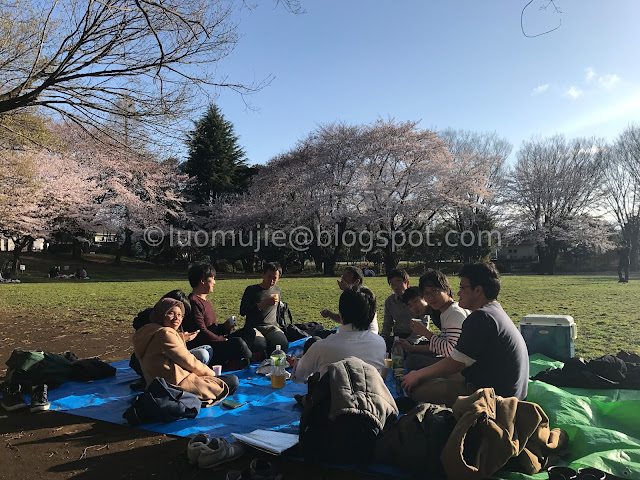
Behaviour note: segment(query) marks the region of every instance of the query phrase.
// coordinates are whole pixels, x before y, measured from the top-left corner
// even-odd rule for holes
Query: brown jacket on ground
[[[549,426],[549,419],[540,406],[534,403],[519,400],[514,397],[504,398],[496,396],[493,388],[478,389],[473,395],[458,398],[453,407],[453,411],[457,422],[441,454],[441,460],[448,479],[463,480],[471,480],[488,478],[500,469],[514,456],[518,471],[528,474],[537,473],[544,467],[550,455],[558,452],[568,444],[567,433],[557,428],[552,430]]]
[[[207,407],[224,399],[230,392],[225,382],[216,377],[213,371],[201,362],[187,349],[182,336],[172,328],[150,323],[137,330],[133,337],[133,344],[135,353],[139,360],[147,385],[156,377],[160,377],[183,390],[195,394]]]

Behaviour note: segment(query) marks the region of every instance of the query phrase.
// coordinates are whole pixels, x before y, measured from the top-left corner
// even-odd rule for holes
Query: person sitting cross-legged
[[[243,293],[240,306],[240,315],[246,316],[245,326],[233,335],[241,336],[254,354],[253,358],[259,360],[262,355],[268,357],[275,350],[276,346],[280,346],[282,350],[286,351],[288,347],[288,341],[278,322],[278,307],[281,300],[281,290],[277,283],[282,273],[282,268],[278,262],[270,262],[263,265],[262,282],[258,284],[248,286]]]
[[[529,373],[529,361],[527,347],[521,334],[496,299],[500,290],[500,276],[495,266],[491,263],[473,263],[464,265],[460,272],[459,306],[473,311],[464,321],[458,343],[449,356],[432,365],[406,374],[402,381],[403,388],[414,401],[447,405],[451,407],[459,395],[470,395],[478,388],[494,388],[496,394],[503,397],[515,397],[521,400],[526,399]]]
[[[329,365],[351,356],[357,357],[379,370],[384,366],[386,347],[384,339],[369,329],[371,322],[376,311],[376,299],[374,294],[369,288],[356,285],[345,289],[339,298],[340,325],[336,334],[331,335],[312,344],[304,354],[294,365],[292,372],[292,380],[297,383],[304,383],[313,373],[318,372],[322,375],[326,372]]]

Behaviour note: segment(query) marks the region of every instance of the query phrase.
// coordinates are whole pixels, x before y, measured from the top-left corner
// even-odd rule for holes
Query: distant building
[[[536,244],[534,243],[523,242],[519,244],[507,244],[501,247],[497,252],[496,256],[498,261],[503,261],[507,260],[512,261],[538,261],[538,254],[536,250]]]
[[[8,252],[14,250],[14,242],[10,239],[5,238],[0,236],[0,252]],[[35,239],[33,246],[33,251],[42,251],[45,243],[44,239]]]

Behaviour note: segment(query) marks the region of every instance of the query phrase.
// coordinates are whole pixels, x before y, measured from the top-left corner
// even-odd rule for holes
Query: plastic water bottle
[[[398,343],[399,337],[396,336],[394,339],[394,344],[392,348],[391,355],[393,368],[395,374],[399,368],[404,374],[404,352],[401,345]]]
[[[286,371],[285,369],[287,364],[285,352],[281,350],[281,346],[277,345],[275,350],[271,354],[270,358],[273,369],[270,377],[271,381],[272,388],[284,388],[286,381]]]

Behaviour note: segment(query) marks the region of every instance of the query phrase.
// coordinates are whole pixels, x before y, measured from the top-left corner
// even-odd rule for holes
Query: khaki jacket
[[[227,384],[215,376],[214,372],[191,354],[185,345],[183,337],[176,330],[153,323],[149,323],[137,330],[132,339],[135,353],[139,360],[147,385],[156,377],[160,377],[183,390],[195,394],[207,407],[222,400],[228,395],[229,391]]]
[[[550,429],[548,417],[539,405],[525,401],[521,401],[514,397],[504,398],[496,396],[493,388],[478,389],[473,395],[458,398],[453,407],[453,411],[457,422],[441,454],[441,460],[448,479],[463,480],[471,480],[488,478],[504,466],[512,457],[516,457],[518,471],[528,474],[537,473],[544,467],[550,455],[557,453],[567,445],[569,439],[565,431],[558,429]]]

